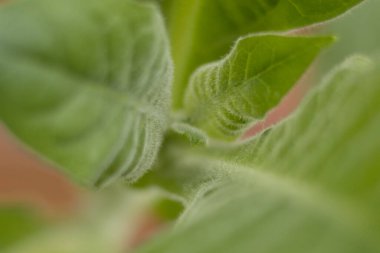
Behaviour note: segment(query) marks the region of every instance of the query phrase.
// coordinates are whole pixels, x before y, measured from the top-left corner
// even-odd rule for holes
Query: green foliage
[[[107,253],[120,253],[132,247],[133,236],[146,210],[153,205],[152,202],[162,197],[159,193],[152,191],[136,191],[120,187],[115,187],[91,195],[86,204],[85,208],[71,217],[63,220],[52,217],[49,219],[43,219],[35,213],[27,209],[5,208],[0,208],[0,225],[5,225],[0,228],[0,234],[2,241],[7,238],[9,247],[4,248],[0,246],[0,253]],[[12,242],[11,246],[8,242]]]
[[[0,250],[3,250],[11,246],[21,240],[39,231],[43,230],[46,222],[34,212],[26,208],[5,206],[0,206]]]
[[[45,226],[26,215],[0,210],[0,244],[10,247],[6,253],[25,253],[123,252],[123,239],[133,240],[132,232],[126,236],[124,222],[128,220],[130,229],[135,228],[140,214],[154,204],[161,217],[172,220],[183,210],[174,228],[170,228],[136,251],[141,253],[214,252],[355,253],[380,251],[380,204],[379,200],[380,160],[378,153],[380,149],[380,63],[361,56],[353,57],[337,68],[308,96],[292,116],[255,137],[244,141],[238,139],[247,127],[261,119],[282,100],[323,48],[331,44],[333,40],[331,36],[311,37],[290,35],[283,32],[334,18],[362,1],[358,0],[257,0],[252,1],[208,0],[161,0],[160,4],[166,19],[166,30],[157,1],[115,0],[15,0],[0,8],[0,119],[7,128],[24,143],[79,183],[89,186],[104,186],[123,179],[135,181],[150,169],[134,186],[146,189],[154,186],[153,195],[137,194],[129,188],[118,189],[103,196],[101,191],[95,194],[100,201],[81,216],[59,225]],[[10,230],[8,224],[16,224],[16,230]],[[174,59],[174,69],[171,62],[170,49]],[[167,197],[163,202],[162,193]]]
[[[357,53],[369,55],[379,54],[380,33],[378,31],[378,25],[380,21],[380,1],[376,0],[367,0],[353,11],[341,18],[333,22],[324,28],[327,32],[332,33],[337,35],[339,39],[328,52],[324,56],[323,64],[321,64],[321,73],[325,72],[329,69],[345,59],[349,55]]]
[[[263,118],[269,110],[276,106],[283,97],[299,78],[322,48],[331,43],[332,39],[327,37],[290,37],[267,35],[249,37],[239,40],[228,56],[221,61],[204,66],[196,71],[191,78],[184,102],[184,108],[191,124],[202,129],[212,137],[224,140],[233,139],[240,136],[249,125]]]
[[[196,145],[200,144],[201,145],[207,145],[208,143],[208,135],[199,129],[191,125],[179,122],[175,122],[172,126],[172,130],[176,133],[180,135],[185,136],[192,144]]]
[[[176,69],[174,87],[174,107],[177,109],[182,107],[184,94],[188,80],[194,70],[202,64],[219,59],[223,55],[227,54],[236,39],[248,33],[287,30],[312,24],[333,18],[364,0],[321,0],[317,1],[303,0],[192,0],[161,0],[167,17],[172,45],[172,50]]]
[[[10,130],[31,147],[41,153],[73,178],[86,185],[103,184],[122,176],[133,181],[152,165],[168,123],[170,100],[171,63],[168,52],[168,45],[161,19],[156,7],[131,1],[72,0],[64,1],[36,0],[21,0],[0,9],[0,116]]]
[[[208,163],[208,169],[212,168],[229,172],[229,177],[197,197],[182,218],[181,222],[174,233],[169,233],[137,252],[243,252],[295,252],[379,252],[380,220],[378,216],[380,209],[379,195],[380,161],[378,154],[380,147],[380,137],[378,133],[380,126],[380,85],[379,67],[375,67],[369,60],[362,57],[356,57],[349,60],[336,70],[306,99],[294,116],[259,136],[233,147],[218,148],[211,150],[194,150],[199,160]],[[195,241],[191,248],[182,246]]]

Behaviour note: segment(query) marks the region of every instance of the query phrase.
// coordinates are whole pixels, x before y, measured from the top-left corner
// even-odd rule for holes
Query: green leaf
[[[162,0],[163,8],[168,20],[170,34],[172,42],[172,49],[176,70],[174,86],[174,105],[177,110],[182,107],[184,93],[191,73],[198,67],[208,62],[214,61],[227,53],[235,40],[240,37],[251,33],[258,32],[288,30],[328,20],[343,13],[364,0],[322,0],[316,1],[302,0],[187,0]]]
[[[140,3],[130,0],[55,0],[20,0],[3,6],[0,10],[0,118],[13,133],[23,141],[58,166],[71,177],[84,184],[88,185],[109,183],[122,176],[133,181],[145,172],[152,164],[160,145],[163,134],[167,127],[168,115],[170,107],[170,86],[172,69],[167,40],[163,23],[156,6],[146,3]]]
[[[349,55],[360,52],[368,55],[372,55],[379,52],[380,34],[377,32],[380,12],[380,1],[374,0],[366,0],[362,5],[353,12],[327,25],[326,26],[325,30],[338,36],[340,40],[329,50],[328,54],[325,54],[320,68],[322,73],[344,59]]]
[[[34,212],[25,208],[17,207],[4,206],[0,206],[0,249],[1,251],[15,244],[27,237],[33,234],[43,230],[46,222]]]
[[[201,67],[193,74],[188,88],[185,94],[184,108],[190,124],[202,129],[212,137],[224,140],[232,140],[241,135],[246,128],[256,121],[262,119],[268,111],[278,104],[283,97],[302,75],[321,49],[332,42],[332,37],[290,37],[271,35],[252,36],[239,40],[229,55],[220,61]]]
[[[300,109],[289,119],[249,141],[236,146],[214,150],[207,160],[206,150],[194,150],[193,160],[208,161],[207,170],[211,169],[210,164],[230,173],[224,183],[206,192],[191,203],[174,232],[164,234],[148,245],[136,252],[181,252],[258,253],[265,252],[302,253],[306,252],[325,253],[374,253],[380,251],[380,215],[380,158],[378,154],[380,147],[380,67],[374,68],[371,62],[362,57],[354,57],[339,68],[305,100]]]
[[[173,123],[171,128],[173,132],[185,137],[194,145],[207,145],[208,143],[208,136],[202,131],[201,130],[190,125],[178,122],[174,122],[176,123]]]
[[[125,187],[110,187],[95,194],[89,194],[85,206],[77,213],[70,217],[60,217],[60,222],[50,223],[42,229],[36,231],[32,231],[27,230],[28,234],[24,233],[22,238],[5,249],[0,247],[1,253],[113,253],[119,253],[127,251],[132,247],[136,240],[136,232],[141,226],[141,221],[147,216],[147,210],[151,209],[155,200],[163,198],[162,194],[152,191],[133,191]],[[11,220],[14,227],[9,226],[10,222],[0,220],[0,230],[0,235],[6,238],[13,234],[15,229],[21,230],[25,230],[25,218],[17,213],[10,213],[11,209],[9,209],[8,216]],[[2,214],[1,208],[0,211],[0,219]],[[20,220],[15,219],[20,216]]]

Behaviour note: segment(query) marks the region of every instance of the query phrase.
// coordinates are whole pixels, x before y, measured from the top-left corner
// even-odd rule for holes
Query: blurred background
[[[44,161],[40,159],[22,146],[11,136],[0,122],[0,203],[20,203],[29,205],[39,209],[49,216],[64,216],[76,211],[80,205],[87,197],[86,191],[68,181],[60,172],[53,169]],[[380,46],[380,0],[366,0],[366,2],[342,17],[335,20],[330,24],[324,24],[313,29],[318,32],[335,34],[339,39],[335,45],[325,52],[300,83],[282,103],[277,109],[270,113],[266,120],[253,128],[247,135],[251,135],[284,117],[296,107],[303,96],[311,86],[318,82],[323,74],[350,55],[356,53],[371,55],[376,54]],[[154,219],[149,220],[147,226],[156,227],[160,222]]]

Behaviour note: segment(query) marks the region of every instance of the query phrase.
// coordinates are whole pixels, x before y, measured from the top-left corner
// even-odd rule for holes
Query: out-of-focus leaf
[[[0,252],[9,247],[21,240],[37,232],[42,230],[45,226],[46,222],[34,212],[26,208],[5,206],[0,206]]]
[[[134,180],[146,171],[153,163],[167,125],[168,113],[170,106],[170,94],[171,64],[165,31],[158,9],[150,3],[140,3],[130,0],[34,0],[16,0],[0,8],[0,118],[12,132],[24,142],[60,167],[71,177],[86,185],[105,184],[123,176],[130,180]]]
[[[251,124],[263,118],[269,110],[278,104],[283,97],[296,82],[323,47],[329,45],[332,41],[332,37],[290,37],[270,35],[258,36],[252,36],[239,40],[228,56],[222,60],[200,68],[193,74],[185,96],[184,107],[189,123],[205,131],[212,137],[223,140],[233,140],[240,135]]]
[[[27,234],[11,245],[4,252],[2,249],[1,253],[122,253],[129,249],[133,246],[137,230],[148,209],[152,206],[152,202],[162,197],[161,194],[154,191],[134,191],[121,187],[108,189],[91,197],[88,201],[86,208],[74,216],[66,218],[61,222],[54,224],[48,224],[44,230],[36,231]],[[5,233],[8,231],[7,227],[0,227],[0,233]],[[15,225],[20,225],[21,222],[14,222]],[[24,226],[19,226],[20,230]]]
[[[208,158],[210,164],[229,173],[225,183],[208,191],[189,206],[175,232],[166,233],[153,242],[136,252],[153,252],[158,253],[185,252],[198,253],[208,252],[231,253],[270,252],[299,253],[309,252],[318,253],[374,253],[380,251],[380,190],[380,158],[378,153],[380,149],[380,82],[379,67],[373,67],[369,60],[361,57],[355,57],[336,70],[320,87],[309,96],[298,111],[292,117],[257,137],[237,146],[219,149]],[[207,154],[205,150],[193,154],[193,159],[206,160]]]
[[[191,73],[202,64],[216,60],[227,53],[236,39],[244,35],[255,32],[288,30],[328,20],[343,13],[364,0],[322,0],[316,1],[302,0],[187,0],[162,0],[163,10],[167,17],[169,29],[172,41],[173,53],[176,69],[174,88],[174,105],[177,109],[182,107],[184,93]]]
[[[323,60],[319,65],[320,72],[322,73],[343,60],[349,55],[356,53],[359,53],[368,55],[379,54],[380,35],[378,25],[380,22],[380,1],[376,0],[367,0],[353,11],[342,17],[324,26],[327,31],[336,35],[339,39],[337,43],[325,54]]]

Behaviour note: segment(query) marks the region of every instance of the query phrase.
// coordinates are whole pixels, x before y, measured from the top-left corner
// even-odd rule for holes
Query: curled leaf
[[[232,140],[241,135],[243,131],[254,122],[263,118],[268,111],[277,105],[301,76],[321,50],[334,40],[330,37],[290,37],[274,35],[261,35],[259,36],[250,36],[239,40],[232,50],[230,54],[220,61],[200,67],[193,75],[185,95],[184,107],[189,123],[205,131],[212,137],[223,140]]]

